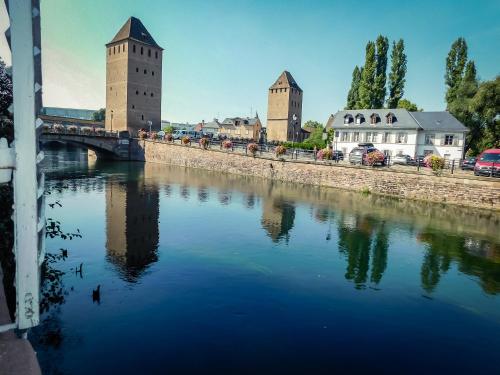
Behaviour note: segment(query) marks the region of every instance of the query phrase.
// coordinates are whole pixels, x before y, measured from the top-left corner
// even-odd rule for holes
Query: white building
[[[427,155],[431,153],[450,159],[463,159],[465,134],[469,130],[448,112],[410,112],[404,109],[363,109],[361,110],[348,110],[340,111],[330,117],[327,122],[327,128],[333,128],[335,132],[334,139],[332,143],[334,149],[343,151],[345,156],[360,143],[373,143],[376,148],[390,156],[405,154],[414,157],[420,155]]]

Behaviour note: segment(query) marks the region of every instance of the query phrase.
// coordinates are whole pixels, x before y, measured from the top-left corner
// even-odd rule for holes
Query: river
[[[60,221],[64,232],[81,233],[82,239],[47,238],[47,252],[57,255],[67,248],[68,256],[53,263],[53,267],[63,272],[54,288],[58,298],[48,298],[41,325],[29,334],[45,374],[132,374],[181,373],[282,374],[389,373],[495,373],[500,367],[500,216],[493,213],[271,181],[157,164],[87,161],[86,153],[77,148],[46,151],[47,217]],[[100,285],[99,300],[93,300],[92,291]]]

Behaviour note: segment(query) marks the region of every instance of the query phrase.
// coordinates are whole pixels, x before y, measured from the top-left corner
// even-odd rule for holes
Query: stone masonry
[[[454,177],[442,177],[419,174],[414,172],[396,171],[384,168],[356,167],[343,165],[296,161],[246,156],[216,149],[204,150],[196,146],[191,147],[161,142],[140,140],[133,144],[135,160],[196,168],[248,176],[253,176],[289,182],[351,190],[395,197],[481,208],[500,211],[500,183],[497,179]]]

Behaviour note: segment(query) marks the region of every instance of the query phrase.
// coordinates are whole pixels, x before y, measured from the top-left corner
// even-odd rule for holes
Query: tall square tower
[[[302,90],[288,71],[284,71],[269,89],[268,96],[267,136],[268,141],[287,141],[298,140],[301,135],[302,105],[302,98],[303,94]],[[296,118],[294,121],[294,114]]]
[[[106,109],[105,126],[106,130],[121,131],[128,130],[133,137],[142,128],[149,129],[150,121],[152,130],[160,130],[161,124],[162,49],[155,41],[139,19],[130,17],[110,43],[106,44]]]

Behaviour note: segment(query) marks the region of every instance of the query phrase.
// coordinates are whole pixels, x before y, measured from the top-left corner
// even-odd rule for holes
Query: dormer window
[[[375,125],[379,122],[380,122],[380,117],[375,113],[373,113],[370,117],[370,124]]]
[[[356,124],[358,124],[358,125],[365,121],[364,116],[361,114],[357,114],[356,117]]]
[[[353,119],[352,115],[348,114],[346,116],[345,114],[344,120],[344,124],[348,125],[349,124],[353,121]]]
[[[389,113],[386,116],[386,123],[389,124],[393,124],[396,120],[395,116],[393,115],[395,114]]]

